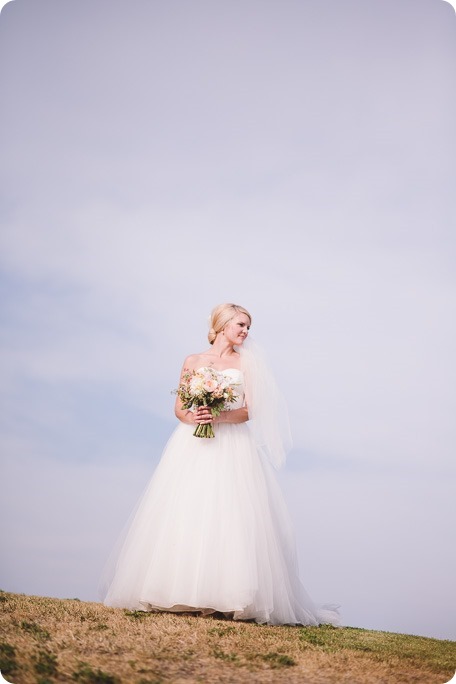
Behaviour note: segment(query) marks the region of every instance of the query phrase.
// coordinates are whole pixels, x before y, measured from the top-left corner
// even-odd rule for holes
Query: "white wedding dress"
[[[322,623],[339,624],[338,606],[315,606],[299,581],[294,536],[287,510],[272,467],[256,446],[248,422],[237,424],[222,423],[214,425],[215,439],[193,437],[194,426],[180,423],[172,435],[149,484],[133,516],[118,553],[104,600],[105,605],[147,611],[196,611],[204,614],[214,612],[227,613],[240,620],[254,620],[260,623],[316,625]],[[222,372],[234,385],[239,398],[230,408],[242,407],[244,394],[242,370],[228,369]]]

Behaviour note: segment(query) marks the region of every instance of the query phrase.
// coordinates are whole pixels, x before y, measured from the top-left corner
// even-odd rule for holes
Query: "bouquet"
[[[195,407],[202,406],[208,406],[213,416],[219,416],[222,410],[226,409],[228,404],[235,401],[238,397],[232,385],[222,373],[210,368],[204,368],[197,371],[193,370],[185,369],[183,374],[181,383],[178,388],[174,391],[179,397],[182,403],[182,408],[191,410]],[[204,438],[212,438],[215,436],[212,424],[198,424],[193,434],[194,436]]]

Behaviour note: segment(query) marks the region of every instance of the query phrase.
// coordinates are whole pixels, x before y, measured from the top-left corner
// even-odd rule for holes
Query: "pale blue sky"
[[[454,587],[456,560],[452,535],[455,475],[455,348],[456,14],[444,0],[213,1],[13,0],[0,14],[1,275],[2,303],[2,543],[5,559],[0,575],[0,586],[8,590],[94,600],[102,562],[151,474],[174,424],[172,394],[184,356],[206,347],[207,316],[220,301],[240,302],[253,313],[252,335],[266,347],[289,403],[295,447],[280,477],[296,524],[304,585],[317,600],[341,602],[345,624],[456,639]]]

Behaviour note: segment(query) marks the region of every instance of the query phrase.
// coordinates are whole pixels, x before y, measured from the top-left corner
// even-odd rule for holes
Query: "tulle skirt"
[[[105,605],[139,610],[194,611],[203,613],[220,612],[241,620],[253,619],[259,623],[316,625],[322,623],[339,624],[337,606],[315,606],[299,581],[294,535],[286,507],[274,471],[255,446],[247,424],[216,424],[214,439],[195,438],[191,426],[180,423],[171,437],[149,484],[133,515],[105,580],[106,590],[104,600]]]

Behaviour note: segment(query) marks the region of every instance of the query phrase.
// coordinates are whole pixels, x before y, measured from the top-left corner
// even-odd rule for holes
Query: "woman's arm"
[[[181,423],[187,423],[187,425],[197,425],[203,420],[196,420],[198,414],[198,410],[190,411],[191,410],[182,408],[182,403],[178,394],[174,405],[174,412]],[[182,383],[185,372],[194,368],[195,356],[187,356],[183,364],[179,380],[179,385]]]
[[[181,401],[177,396],[175,404],[175,415],[181,422],[192,425],[196,425],[195,416],[196,412],[186,409],[182,409]]]
[[[248,410],[247,406],[245,406],[240,408],[226,411],[222,411],[219,416],[214,418],[214,423],[240,423],[245,422],[249,420]]]

